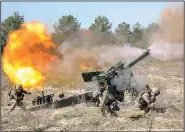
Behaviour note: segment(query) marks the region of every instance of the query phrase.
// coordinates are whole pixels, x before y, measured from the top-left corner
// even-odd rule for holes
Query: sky
[[[167,2],[2,2],[1,5],[2,14],[1,15],[1,20],[5,19],[13,14],[13,12],[18,11],[22,15],[24,15],[25,21],[32,21],[37,20],[42,22],[45,24],[51,25],[59,21],[57,20],[64,15],[73,15],[78,19],[81,24],[82,29],[83,28],[88,28],[94,21],[95,17],[99,15],[103,15],[107,17],[112,24],[112,29],[114,30],[117,26],[120,23],[125,22],[130,24],[133,25],[138,21],[141,25],[146,27],[149,24],[158,20],[161,12],[163,9],[173,3]],[[173,4],[175,3],[174,1]]]

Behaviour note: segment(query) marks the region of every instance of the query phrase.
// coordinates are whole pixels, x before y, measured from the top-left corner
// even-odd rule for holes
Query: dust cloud
[[[142,54],[144,50],[137,48],[129,46],[131,45],[126,44],[122,46],[113,45],[105,46],[107,45],[102,45],[89,48],[90,47],[74,47],[68,42],[64,42],[58,49],[60,53],[63,57],[62,56],[62,60],[58,60],[53,66],[51,73],[55,76],[63,76],[63,74],[65,78],[76,78],[72,80],[75,81],[80,82],[78,81],[82,80],[81,73],[84,72],[88,71],[105,70],[112,65],[113,65],[119,61],[121,61],[125,63],[128,62]]]
[[[184,55],[184,8],[183,4],[180,4],[176,5],[171,5],[162,11],[161,16],[160,14],[158,25],[159,25],[159,29],[153,35],[151,39],[151,46],[149,47],[151,50],[151,56],[160,60],[164,61],[168,60],[172,60],[183,59]]]
[[[143,53],[145,50],[131,46],[131,44],[118,44],[116,39],[115,34],[110,34],[99,32],[95,32],[87,30],[82,29],[71,36],[65,41],[59,45],[57,50],[62,57],[63,58],[54,64],[51,73],[56,75],[63,76],[63,78],[74,78],[71,80],[76,81],[82,80],[81,73],[85,71],[89,71],[104,70],[119,61],[123,61],[125,63],[134,59]],[[152,33],[152,37],[150,39],[149,50],[150,48],[150,55],[154,58],[162,61],[183,59],[184,50],[184,25],[183,6],[179,5],[170,6],[163,10],[159,18],[158,24],[159,28],[158,30]],[[121,80],[123,80],[123,76]]]

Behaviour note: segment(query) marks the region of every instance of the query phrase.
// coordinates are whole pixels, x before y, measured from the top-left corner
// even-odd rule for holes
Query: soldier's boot
[[[111,115],[117,117],[118,117],[118,114],[116,112],[112,112]]]
[[[146,116],[150,116],[151,114],[152,109],[150,107],[146,107],[144,110]]]

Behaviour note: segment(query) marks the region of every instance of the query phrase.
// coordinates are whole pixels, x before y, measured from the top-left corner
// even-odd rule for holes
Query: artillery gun
[[[131,80],[133,76],[133,71],[132,73],[131,67],[133,66],[141,60],[145,58],[145,57],[149,55],[150,49],[148,49],[142,54],[134,60],[126,64],[120,61],[115,64],[116,65],[111,66],[108,70],[104,71],[86,72],[82,73],[82,75],[84,82],[86,82],[90,83],[90,84],[86,91],[89,92],[88,96],[92,97],[92,91],[99,89],[100,83],[102,84],[102,82],[105,86],[109,86],[110,88],[109,92],[118,100],[121,102],[126,102],[131,103],[129,102],[134,101],[137,95],[137,89],[130,85],[131,84]],[[121,75],[123,78],[122,82],[124,82],[125,86],[122,88],[118,90],[116,85],[114,81],[115,79],[120,77]],[[131,96],[131,101],[130,99]]]
[[[99,89],[100,83],[104,83],[104,86],[109,86],[111,94],[118,100],[121,102],[123,102],[127,100],[127,95],[133,94],[130,96],[137,96],[137,90],[134,88],[130,86],[130,82],[132,77],[133,77],[133,74],[130,68],[135,65],[135,64],[149,55],[149,49],[146,51],[134,60],[126,64],[125,64],[121,61],[112,66],[107,70],[103,71],[85,72],[82,73],[82,77],[85,83],[89,83],[89,85],[86,90],[85,93],[79,95],[75,95],[67,98],[64,97],[64,94],[60,94],[59,97],[62,99],[53,101],[52,97],[55,95],[50,95],[44,96],[44,94],[42,91],[42,97],[38,97],[31,102],[35,105],[32,107],[28,109],[30,110],[38,110],[44,108],[55,108],[55,109],[64,107],[71,106],[85,102],[86,104],[90,102],[95,103],[93,99],[93,93],[94,91]],[[115,78],[119,78],[119,76],[125,76],[124,80],[120,80],[127,82],[125,86],[125,87],[120,90],[118,90],[116,84],[112,82]],[[46,101],[47,98],[50,101]],[[41,102],[39,103],[34,103],[36,102]]]

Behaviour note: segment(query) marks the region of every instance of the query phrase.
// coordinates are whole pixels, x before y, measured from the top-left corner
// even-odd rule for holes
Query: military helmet
[[[145,92],[151,92],[151,89],[149,85],[147,83],[143,88],[142,90]]]
[[[105,83],[101,81],[99,84],[99,88],[102,89],[106,88],[105,87]]]
[[[99,85],[103,85],[104,86],[105,85],[104,82],[100,82]]]
[[[21,91],[23,88],[24,87],[20,84],[18,84],[15,86],[16,90]]]
[[[156,95],[156,96],[160,94],[160,90],[156,87],[152,88],[152,93]]]

